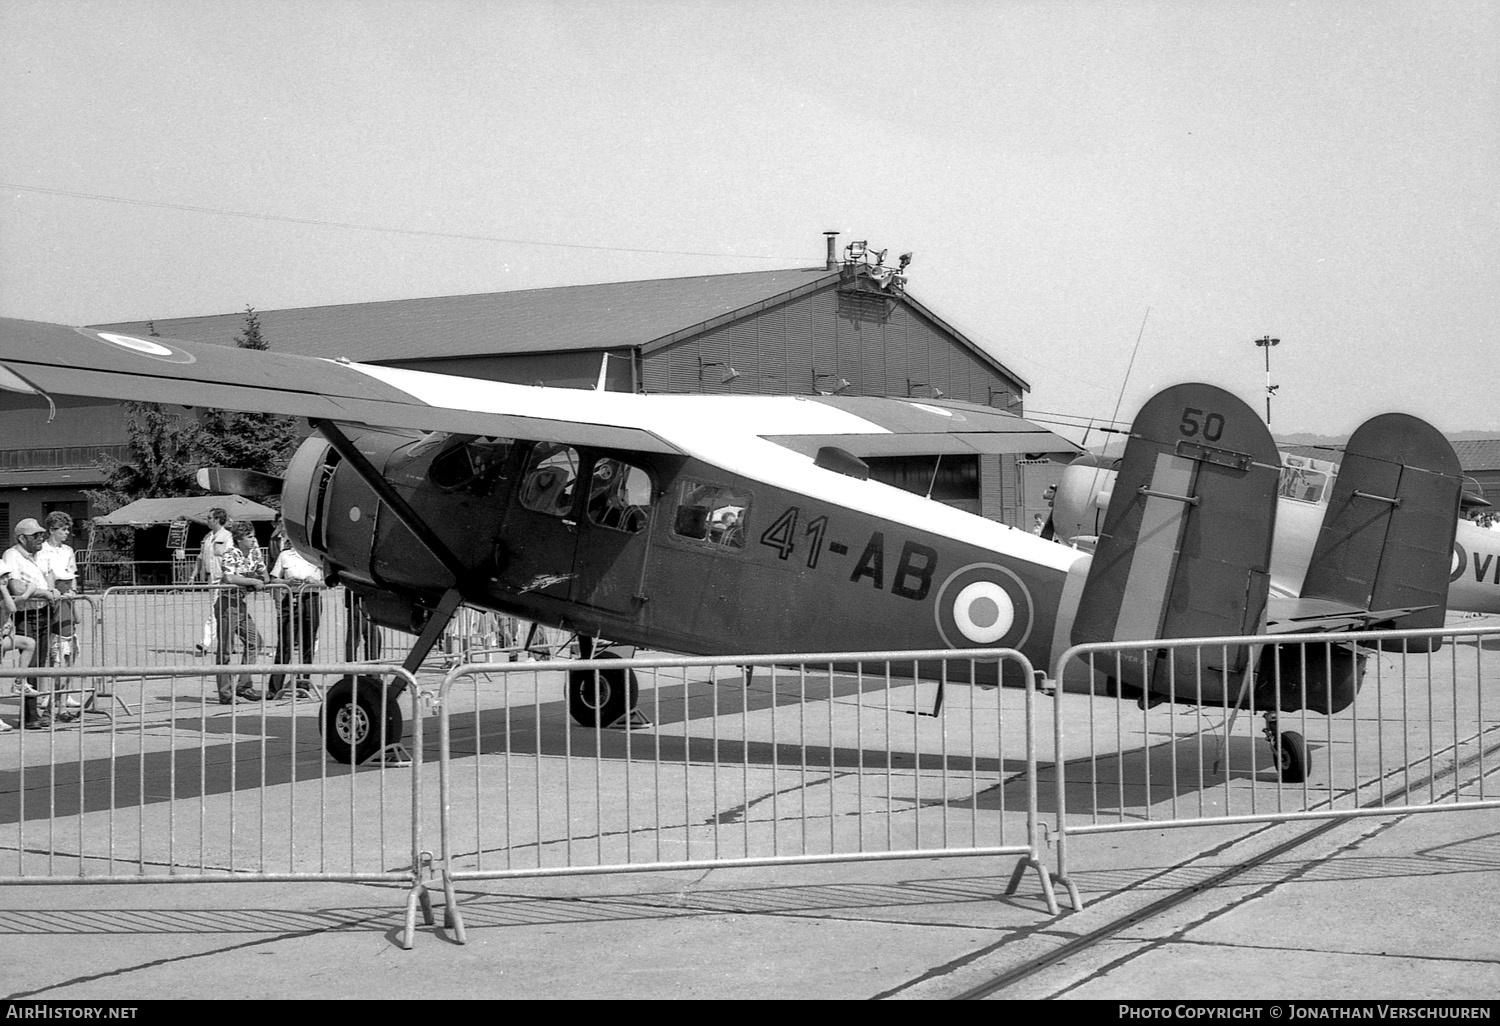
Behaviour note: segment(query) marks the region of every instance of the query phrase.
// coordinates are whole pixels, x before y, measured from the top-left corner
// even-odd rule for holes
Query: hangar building
[[[907,291],[904,273],[854,244],[837,260],[831,234],[825,266],[258,312],[263,335],[273,350],[514,382],[659,393],[857,395],[960,399],[1021,414],[1028,383]],[[10,402],[0,412],[0,423],[10,439],[46,439],[54,445],[0,452],[0,515],[6,523],[59,507],[81,519],[87,512],[80,489],[97,486],[103,475],[91,465],[100,451],[117,453],[127,436],[119,404],[62,404],[52,425],[45,426],[46,411]],[[1002,522],[1022,526],[1047,508],[1042,493],[1055,479],[1058,466],[1028,452],[966,455],[873,455],[869,462],[876,477]],[[209,316],[96,325],[100,329],[171,337],[228,344],[245,328],[243,311]]]

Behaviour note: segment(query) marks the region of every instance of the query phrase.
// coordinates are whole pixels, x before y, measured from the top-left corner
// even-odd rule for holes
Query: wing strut
[[[331,445],[397,518],[443,566],[453,578],[453,583],[444,593],[415,644],[403,662],[403,668],[414,675],[442,634],[464,597],[462,590],[466,569],[454,554],[431,530],[426,523],[344,433],[331,420],[310,420],[311,426],[325,437]]]

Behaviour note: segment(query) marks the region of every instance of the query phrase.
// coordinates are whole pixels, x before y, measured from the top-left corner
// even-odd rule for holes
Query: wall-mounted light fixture
[[[914,381],[911,379],[907,379],[908,397],[918,398],[916,389],[923,388],[928,389],[928,398],[941,398],[944,394],[942,390],[924,381]]]
[[[815,393],[821,395],[835,395],[852,386],[850,381],[831,373],[815,373],[813,383]],[[826,384],[824,379],[829,379]]]
[[[989,405],[993,406],[997,394],[1005,398],[1005,408],[1008,409],[1021,405],[1024,400],[1020,394],[1007,388],[990,385],[988,389],[989,393]]]
[[[710,367],[720,367],[722,370],[719,383],[727,383],[741,376],[739,372],[728,363],[721,361],[704,361],[699,357],[699,373],[700,381],[704,380],[704,371]]]

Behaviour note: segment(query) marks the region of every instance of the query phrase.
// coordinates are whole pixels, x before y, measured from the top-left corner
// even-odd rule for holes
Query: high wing
[[[0,318],[0,387],[22,393],[83,396],[289,415],[366,425],[512,437],[673,453],[679,449],[647,431],[613,424],[515,415],[432,403],[380,379],[352,363],[153,337],[143,338],[34,321]]]
[[[767,434],[765,438],[811,456],[822,446],[835,445],[859,457],[924,455],[1023,454],[1066,461],[1081,451],[1057,435],[1015,415],[977,404],[943,399],[892,400],[887,398],[830,396],[814,400],[824,405],[854,415],[871,427],[839,433]]]
[[[390,428],[412,428],[649,452],[686,454],[720,439],[755,435],[807,456],[832,443],[858,455],[976,453],[1075,453],[1078,449],[1059,436],[1018,417],[975,404],[871,397],[713,396],[642,395],[529,386],[155,337],[144,337],[24,320],[0,319],[0,388],[29,394],[83,396],[290,415],[322,421]]]

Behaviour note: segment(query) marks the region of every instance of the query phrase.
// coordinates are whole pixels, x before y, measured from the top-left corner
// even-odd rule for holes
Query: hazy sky
[[[1106,417],[1115,409],[1143,317],[1145,334],[1120,407],[1126,417],[1160,386],[1206,379],[1264,409],[1264,352],[1252,340],[1273,334],[1274,430],[1342,433],[1384,410],[1410,411],[1449,431],[1500,427],[1500,4],[1476,2],[927,2],[481,2],[477,0],[0,1],[0,314],[80,324],[822,264],[824,229],[914,255],[910,291],[1031,383],[1028,410]]]

